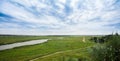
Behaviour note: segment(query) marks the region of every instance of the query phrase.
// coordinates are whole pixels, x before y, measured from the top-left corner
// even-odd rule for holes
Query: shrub
[[[105,40],[108,41],[104,44],[100,44],[95,46],[91,48],[90,53],[91,57],[93,61],[120,61],[120,36],[116,35],[112,35],[114,36],[108,36],[110,37]]]

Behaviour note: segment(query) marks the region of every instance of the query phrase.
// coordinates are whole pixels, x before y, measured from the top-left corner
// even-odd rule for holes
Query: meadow
[[[6,35],[8,36],[4,35],[0,35],[0,45],[9,44],[17,42],[22,42],[27,41],[40,39],[45,39],[49,37],[47,36],[24,36],[20,35],[22,36],[17,35],[19,36],[13,35]]]
[[[37,61],[71,61],[69,60],[75,61],[87,59],[89,59],[89,55],[88,54],[87,49],[92,46],[96,44],[95,43],[88,40],[93,36],[13,36],[15,37],[11,36],[1,36],[0,39],[0,43],[3,44],[18,42],[26,41],[30,40],[39,39],[49,39],[48,42],[40,44],[28,46],[19,47],[11,49],[0,51],[0,61],[28,61],[32,60]],[[85,42],[83,42],[83,38],[85,38]]]

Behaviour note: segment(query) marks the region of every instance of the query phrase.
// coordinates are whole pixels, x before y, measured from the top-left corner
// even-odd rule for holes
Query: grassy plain
[[[90,46],[93,46],[95,43],[89,41],[89,39],[92,37],[90,36],[41,36],[33,37],[29,36],[28,38],[30,41],[30,38],[35,39],[33,38],[38,39],[46,39],[44,38],[51,39],[48,42],[41,44],[34,45],[21,47],[16,48],[2,51],[0,51],[0,61],[28,61],[36,58],[40,58],[35,61],[38,61],[62,61],[62,59],[69,60],[69,57],[73,57],[73,60],[76,60],[76,58],[79,59],[77,58],[87,57],[87,55],[86,48]],[[17,38],[9,38],[5,37],[7,38],[5,42],[5,40],[1,42],[0,40],[0,42],[2,44],[6,43],[21,42],[21,40],[20,39],[22,38],[23,41],[24,39],[24,37],[21,37],[19,38],[17,35]],[[83,40],[83,37],[85,37],[86,42],[81,41]],[[11,42],[11,39],[14,40],[14,41]],[[19,40],[20,41],[16,41],[18,38]],[[61,53],[56,53],[56,52],[60,52]],[[25,41],[27,37],[28,36],[26,36]],[[48,56],[46,57],[44,58],[44,56]],[[4,40],[2,39],[1,39],[2,37],[0,39],[1,40]],[[64,57],[65,55],[65,59]],[[41,58],[42,56],[43,58]]]
[[[0,36],[0,45],[8,44],[18,42],[22,42],[31,40],[44,39],[49,38],[46,36],[8,36],[2,35],[4,36]]]

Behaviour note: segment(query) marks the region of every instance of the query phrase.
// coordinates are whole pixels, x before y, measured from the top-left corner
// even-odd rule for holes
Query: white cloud
[[[8,27],[16,28],[20,27],[18,24],[14,23],[0,23],[0,27],[3,27],[4,25],[4,28],[10,28]]]
[[[36,24],[50,24],[51,25],[51,24],[58,24],[58,23],[61,24],[61,22],[59,21],[60,20],[52,16],[49,16],[49,15],[44,15],[42,17],[37,16],[27,11],[28,11],[22,8],[19,7],[18,6],[16,6],[8,2],[4,4],[3,5],[1,9],[1,12],[3,12],[3,13],[7,14],[15,18],[19,19],[19,20],[21,20],[21,21],[29,22],[29,23],[36,23]],[[13,11],[15,12],[13,13]],[[14,9],[14,10],[13,10]],[[15,11],[14,11],[15,10]]]
[[[116,8],[115,10],[115,7],[113,4],[115,4],[115,1],[113,0],[94,0],[96,1],[90,0],[56,0],[51,4],[47,4],[50,3],[50,0],[46,1],[48,0],[13,0],[7,1],[7,0],[1,4],[0,5],[0,12],[1,12],[8,15],[14,17],[10,20],[14,20],[17,22],[16,25],[14,23],[13,25],[8,23],[0,25],[1,26],[5,25],[10,26],[16,26],[16,28],[3,28],[0,29],[2,32],[0,33],[4,33],[23,34],[106,34],[111,33],[111,32],[116,30],[116,28],[108,26],[105,25],[108,25],[118,23],[120,22],[119,17],[120,19],[120,15],[119,12],[120,8]],[[17,28],[18,27],[23,25],[18,25],[19,22],[24,22],[32,24],[30,25],[25,25],[31,27],[31,29],[29,29]],[[42,31],[40,27],[43,27],[51,28],[43,31]],[[66,16],[69,10],[68,8],[72,9],[72,11]],[[18,3],[22,5],[22,6],[17,5]],[[64,7],[67,5],[69,7]],[[9,30],[11,31],[6,31]],[[65,10],[66,8],[66,12]],[[114,10],[112,10],[113,8]],[[23,31],[22,33],[22,29]],[[30,31],[27,31],[28,30]]]

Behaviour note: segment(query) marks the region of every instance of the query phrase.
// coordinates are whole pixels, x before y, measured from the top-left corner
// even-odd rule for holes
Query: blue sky
[[[104,34],[109,34],[113,32],[120,32],[120,0],[2,0],[0,3],[0,34],[8,34],[27,35],[79,35]]]

